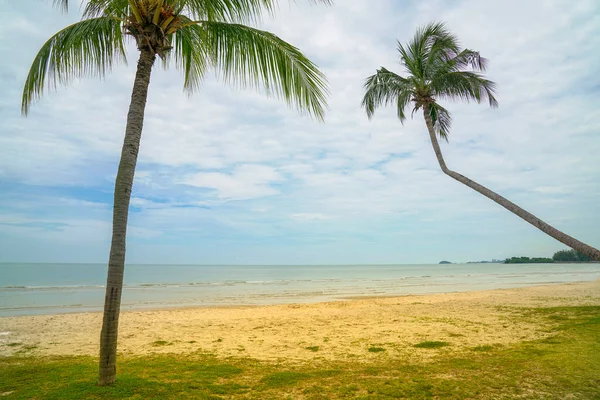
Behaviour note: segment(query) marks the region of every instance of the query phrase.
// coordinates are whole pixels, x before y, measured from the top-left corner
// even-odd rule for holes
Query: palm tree
[[[271,33],[243,25],[259,19],[264,12],[273,13],[278,0],[84,0],[82,20],[59,31],[44,44],[35,58],[25,82],[22,101],[22,113],[27,115],[32,101],[41,96],[46,83],[52,87],[59,83],[67,83],[71,78],[86,76],[103,76],[115,63],[126,61],[125,38],[132,38],[140,52],[126,125],[124,142],[115,183],[112,239],[108,267],[104,313],[100,344],[99,385],[112,384],[116,379],[116,349],[126,247],[126,233],[130,200],[144,118],[145,106],[152,68],[157,56],[166,63],[173,62],[184,74],[184,91],[193,92],[198,89],[207,70],[214,67],[227,79],[236,83],[263,87],[267,94],[275,94],[300,110],[319,119],[323,119],[327,93],[326,80],[318,68],[295,47]],[[69,0],[54,0],[54,4],[67,11]],[[331,0],[311,0],[329,5]]]
[[[405,45],[398,43],[401,62],[408,72],[407,78],[400,76],[382,67],[365,81],[365,93],[361,103],[370,119],[378,106],[396,104],[398,118],[403,122],[406,118],[405,109],[412,103],[412,114],[422,109],[432,145],[439,164],[443,172],[447,175],[494,201],[557,240],[578,251],[600,261],[600,251],[558,230],[500,195],[447,167],[436,136],[448,140],[451,117],[449,111],[440,105],[438,101],[442,99],[457,99],[480,102],[487,101],[492,108],[498,105],[494,95],[496,86],[494,82],[485,79],[482,73],[486,68],[487,61],[475,51],[460,48],[457,38],[449,32],[443,23],[431,23],[417,30],[412,40]]]

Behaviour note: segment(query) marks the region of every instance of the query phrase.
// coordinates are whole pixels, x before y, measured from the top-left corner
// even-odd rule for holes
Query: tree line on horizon
[[[574,262],[594,262],[595,260],[588,256],[582,253],[572,249],[568,250],[562,250],[555,252],[552,258],[536,257],[531,258],[529,257],[515,257],[507,258],[504,263],[507,264],[535,263]]]
[[[277,96],[304,113],[323,121],[327,104],[328,85],[324,73],[297,48],[272,33],[248,26],[259,20],[264,13],[273,14],[279,0],[82,0],[82,19],[53,35],[41,48],[35,58],[25,82],[21,106],[23,115],[27,115],[33,101],[42,96],[45,86],[52,88],[76,78],[89,76],[102,77],[117,63],[126,61],[126,38],[136,43],[139,54],[126,123],[123,145],[114,188],[112,237],[109,256],[103,322],[100,337],[99,385],[108,385],[116,381],[117,339],[126,249],[126,238],[129,208],[145,113],[151,74],[157,57],[163,61],[164,66],[174,65],[183,72],[183,89],[190,94],[200,89],[204,75],[211,69],[217,70],[226,81],[264,90],[268,94]],[[460,47],[457,36],[451,33],[443,23],[430,23],[418,29],[412,40],[405,44],[398,43],[401,64],[409,73],[404,77],[382,67],[365,81],[362,105],[370,119],[379,106],[394,105],[400,122],[405,121],[408,108],[412,115],[421,111],[440,167],[443,173],[492,200],[560,242],[600,261],[600,251],[560,231],[498,194],[461,174],[449,169],[443,158],[438,139],[448,140],[451,121],[451,113],[440,104],[439,100],[460,100],[489,103],[492,108],[498,106],[495,96],[496,84],[484,77],[487,61],[476,51]],[[70,0],[53,0],[54,5],[68,11]],[[332,0],[306,0],[313,3],[332,4]]]

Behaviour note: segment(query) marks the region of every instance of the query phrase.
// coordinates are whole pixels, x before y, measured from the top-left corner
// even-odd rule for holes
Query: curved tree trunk
[[[118,171],[115,183],[113,217],[113,228],[106,289],[103,322],[100,340],[99,386],[104,386],[113,383],[116,379],[116,364],[118,325],[122,290],[126,247],[126,233],[130,200],[143,124],[145,108],[152,67],[156,56],[151,50],[141,49],[127,120],[124,142]]]
[[[435,133],[433,123],[429,113],[429,108],[426,104],[424,107],[424,116],[436,157],[443,172],[447,175],[494,201],[550,236],[564,244],[596,260],[600,261],[600,251],[558,230],[512,202],[500,195],[464,176],[454,171],[448,169],[443,158]]]

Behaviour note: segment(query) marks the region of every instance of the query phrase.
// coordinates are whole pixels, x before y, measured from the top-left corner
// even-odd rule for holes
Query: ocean
[[[122,310],[170,307],[251,305],[299,303],[336,300],[358,296],[380,296],[458,292],[584,281],[600,280],[600,264],[446,264],[424,265],[300,265],[296,266],[252,265],[126,265],[125,272]],[[103,264],[10,264],[0,264],[0,316],[7,316],[102,311],[107,267]]]

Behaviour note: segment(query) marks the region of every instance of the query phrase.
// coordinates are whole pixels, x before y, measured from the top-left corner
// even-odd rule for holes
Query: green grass
[[[320,347],[318,346],[307,346],[309,347],[305,347],[305,349],[310,351],[315,352],[319,351]]]
[[[118,383],[110,387],[96,387],[97,360],[90,357],[13,357],[0,359],[0,399],[222,399],[229,398],[260,399],[390,399],[399,398],[422,399],[512,399],[600,399],[600,306],[531,309],[510,309],[512,323],[535,322],[548,332],[548,338],[501,346],[485,345],[462,352],[435,353],[435,359],[420,363],[408,363],[400,356],[389,355],[369,361],[359,358],[355,361],[310,363],[294,366],[258,361],[247,358],[220,359],[201,353],[185,355],[158,355],[138,357],[119,357]]]
[[[262,380],[265,386],[271,388],[277,388],[287,386],[292,386],[303,380],[310,378],[310,374],[298,372],[290,371],[284,371],[280,372],[276,372],[266,375]]]
[[[368,348],[368,352],[376,353],[381,352],[385,352],[386,350],[386,349],[381,347],[377,347],[373,346]]]
[[[424,341],[414,345],[413,347],[417,348],[432,349],[440,348],[445,347],[451,345],[447,342],[443,341]]]
[[[479,345],[481,346],[476,346],[471,349],[474,351],[485,352],[490,351],[494,349],[494,346],[490,345]]]

